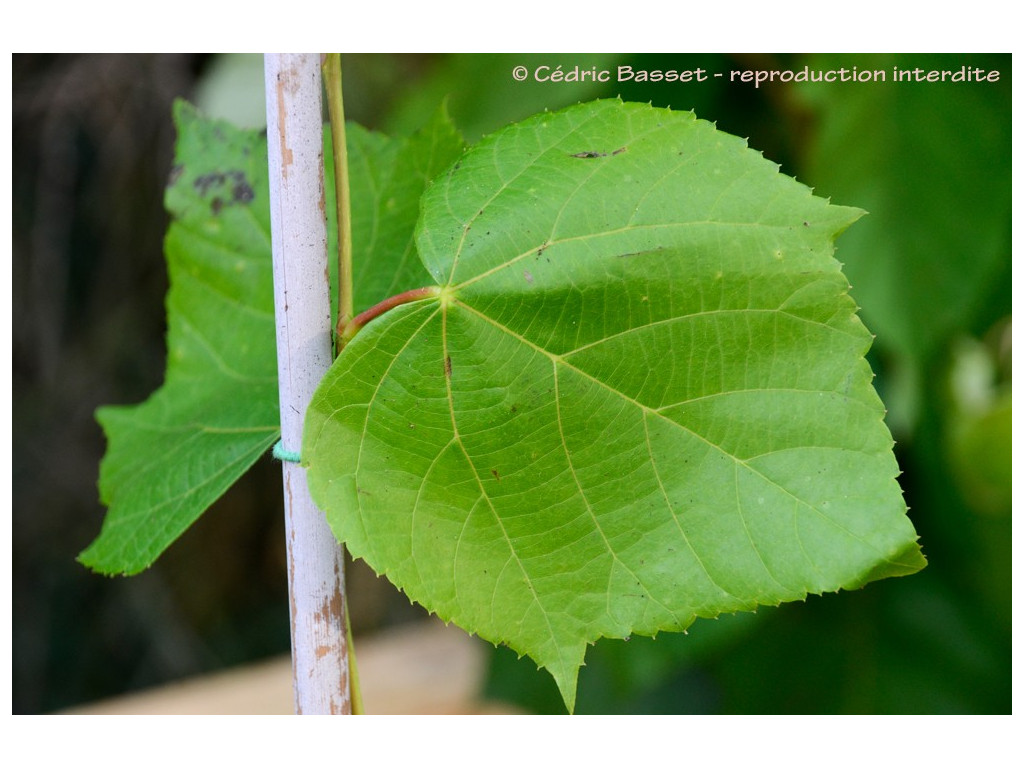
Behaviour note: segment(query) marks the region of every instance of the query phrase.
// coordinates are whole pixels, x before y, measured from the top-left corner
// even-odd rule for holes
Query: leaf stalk
[[[351,319],[345,326],[340,328],[338,334],[340,348],[350,340],[368,323],[396,306],[423,299],[441,296],[442,290],[439,286],[428,286],[407,291],[388,298]]]

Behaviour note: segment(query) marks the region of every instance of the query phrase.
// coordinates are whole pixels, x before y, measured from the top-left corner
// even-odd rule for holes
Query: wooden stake
[[[272,239],[282,442],[285,452],[299,451],[306,407],[316,387],[332,362],[332,348],[324,187],[321,97],[321,63],[319,54],[265,54],[265,66]],[[297,714],[347,714],[351,712],[345,617],[343,556],[322,514],[309,496],[304,468],[287,460],[283,465],[295,704]]]

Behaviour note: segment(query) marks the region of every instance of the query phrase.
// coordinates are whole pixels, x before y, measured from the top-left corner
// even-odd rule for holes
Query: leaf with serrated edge
[[[269,220],[266,137],[259,131],[241,131],[227,124],[204,119],[182,101],[174,109],[179,133],[175,168],[165,201],[174,218],[165,242],[171,285],[167,303],[169,357],[165,384],[142,405],[99,408],[97,415],[110,443],[100,474],[101,500],[110,507],[99,538],[79,557],[84,564],[103,573],[137,573],[150,565],[279,438],[279,424]],[[391,138],[349,125],[348,133],[355,257],[361,266],[353,287],[358,308],[365,308],[408,282],[419,200],[426,183],[462,152],[463,144],[442,109],[424,129],[407,138]],[[326,164],[331,213],[334,209],[331,164]]]
[[[833,240],[861,211],[827,204],[734,138],[691,115],[612,100],[537,116],[491,135],[461,158],[424,196],[417,240],[421,260],[440,288],[434,297],[399,306],[368,324],[347,346],[323,381],[307,413],[302,453],[312,493],[340,540],[416,600],[443,618],[531,657],[553,675],[571,712],[586,645],[598,639],[685,629],[696,617],[745,610],[918,570],[924,564],[901,496],[891,440],[864,356],[872,338],[858,320],[833,251]]]

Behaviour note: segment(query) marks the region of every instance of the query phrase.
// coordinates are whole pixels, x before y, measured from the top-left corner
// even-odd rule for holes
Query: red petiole
[[[359,314],[342,327],[340,321],[337,330],[338,341],[341,348],[356,335],[360,329],[368,323],[396,306],[427,298],[438,296],[441,290],[438,286],[428,286],[407,291],[388,298]]]

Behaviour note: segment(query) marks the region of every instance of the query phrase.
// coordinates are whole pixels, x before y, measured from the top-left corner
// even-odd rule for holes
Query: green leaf
[[[103,573],[137,573],[150,565],[279,438],[279,425],[269,218],[266,138],[261,131],[240,131],[225,123],[205,120],[190,106],[180,101],[174,109],[178,133],[176,163],[165,201],[173,219],[165,244],[171,287],[167,299],[169,356],[165,384],[142,405],[99,408],[97,415],[110,443],[101,467],[100,496],[109,509],[99,538],[79,557],[84,564]],[[409,265],[419,200],[426,183],[462,152],[462,143],[442,109],[423,130],[408,138],[392,139],[348,125],[355,255],[361,267],[353,282],[357,306],[369,306],[410,281]],[[327,162],[328,209],[333,213],[333,173]]]
[[[100,572],[132,574],[143,570],[272,445],[279,435],[270,243],[266,145],[256,132],[240,132],[223,123],[204,121],[191,106],[179,101],[174,108],[178,135],[176,159],[165,203],[174,218],[164,242],[171,286],[167,298],[168,324],[168,364],[164,385],[140,406],[99,408],[96,416],[106,432],[109,446],[100,470],[100,497],[109,508],[99,538],[79,556],[82,563]]]
[[[861,212],[827,204],[735,138],[686,113],[602,100],[536,117],[501,130],[472,149],[425,193],[417,238],[420,257],[439,287],[435,297],[398,306],[367,325],[343,351],[323,381],[307,413],[302,452],[312,493],[341,541],[425,607],[473,632],[530,656],[553,675],[570,710],[586,646],[600,638],[683,630],[697,617],[751,609],[919,570],[924,564],[898,487],[891,440],[864,355],[870,344],[833,253],[833,238]]]

